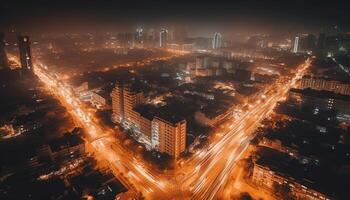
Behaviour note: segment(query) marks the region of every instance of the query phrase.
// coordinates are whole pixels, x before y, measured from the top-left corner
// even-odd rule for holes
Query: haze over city
[[[350,18],[346,1],[260,1],[256,0],[240,1],[117,1],[77,0],[46,1],[42,0],[25,1],[13,0],[0,3],[0,153],[0,199],[86,199],[90,200],[129,199],[191,199],[195,200],[220,199],[294,199],[313,200],[350,199],[350,194],[347,187],[350,177]]]

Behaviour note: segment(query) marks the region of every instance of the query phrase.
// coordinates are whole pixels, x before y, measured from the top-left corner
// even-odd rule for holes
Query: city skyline
[[[26,2],[15,1],[0,3],[2,11],[0,38],[0,122],[0,150],[1,154],[0,181],[0,199],[16,200],[29,198],[34,200],[51,199],[141,200],[146,199],[212,200],[217,199],[258,200],[348,200],[350,193],[347,187],[350,177],[350,25],[346,19],[349,15],[344,2],[298,1],[278,2],[270,0],[196,2],[178,1],[174,2],[76,1],[51,1],[37,0]]]
[[[172,26],[177,24],[181,24],[187,26],[191,35],[206,36],[210,35],[215,31],[209,32],[215,28],[217,31],[230,33],[235,32],[258,32],[274,34],[284,32],[284,34],[296,31],[300,32],[304,30],[308,32],[324,32],[330,27],[335,26],[344,31],[348,30],[350,25],[346,19],[349,17],[349,13],[345,10],[346,1],[338,0],[328,4],[322,1],[304,1],[282,2],[278,3],[274,1],[237,1],[233,2],[225,1],[219,1],[215,4],[201,2],[187,2],[183,1],[175,2],[167,6],[158,1],[143,3],[133,4],[126,2],[106,2],[102,3],[95,1],[85,2],[87,1],[65,1],[49,2],[37,0],[29,2],[14,1],[1,3],[1,9],[4,16],[0,22],[7,31],[15,30],[19,32],[40,33],[60,33],[63,27],[67,31],[77,32],[88,31],[92,32],[108,30],[108,31],[129,30],[136,28],[135,25],[148,27],[157,26]],[[44,29],[39,29],[42,27],[47,27]]]

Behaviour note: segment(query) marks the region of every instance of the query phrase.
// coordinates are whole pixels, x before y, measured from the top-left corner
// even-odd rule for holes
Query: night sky
[[[101,0],[24,0],[8,0],[1,3],[0,24],[4,32],[13,29],[23,32],[43,32],[82,31],[93,31],[100,30],[109,31],[134,28],[136,26],[167,26],[171,24],[182,24],[192,28],[193,33],[201,32],[206,33],[206,29],[222,31],[243,30],[257,32],[273,32],[278,31],[287,33],[293,31],[319,31],[324,28],[336,25],[344,31],[349,31],[350,25],[350,13],[346,1],[338,0],[327,1],[319,0],[313,0],[305,2],[300,0],[293,1],[273,0],[265,1],[261,0],[229,1],[215,0],[209,1],[186,1],[182,0],[172,1],[159,0],[147,1],[127,0],[123,1]]]

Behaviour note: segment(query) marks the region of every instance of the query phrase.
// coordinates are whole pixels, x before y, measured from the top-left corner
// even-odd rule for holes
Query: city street
[[[277,102],[284,98],[289,89],[295,86],[296,81],[301,77],[311,62],[308,59],[305,64],[299,66],[296,74],[286,83],[282,85],[278,81],[273,87],[276,92],[266,97],[264,103],[257,103],[251,106],[247,112],[246,112],[230,126],[220,139],[213,141],[207,149],[203,149],[195,153],[192,158],[185,162],[182,167],[177,167],[175,174],[178,174],[176,179],[168,179],[169,175],[165,174],[160,174],[154,170],[147,168],[145,162],[134,157],[122,147],[117,139],[112,138],[111,134],[113,130],[107,130],[99,124],[95,118],[73,93],[68,85],[57,79],[57,75],[48,71],[44,64],[36,64],[35,69],[35,73],[39,78],[67,109],[77,123],[85,129],[90,139],[89,141],[98,153],[97,155],[104,157],[110,164],[112,169],[119,178],[128,181],[127,188],[140,192],[147,199],[159,198],[169,199],[172,193],[175,198],[208,199],[214,199],[230,177],[231,172],[234,168],[236,163],[247,148],[253,136],[252,134],[259,125],[261,121],[271,113]]]

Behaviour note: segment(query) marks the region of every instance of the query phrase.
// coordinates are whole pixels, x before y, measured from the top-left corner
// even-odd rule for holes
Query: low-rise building
[[[279,186],[283,186],[287,187],[294,199],[313,200],[330,200],[331,198],[323,192],[320,192],[320,189],[323,188],[322,184],[316,184],[314,180],[310,180],[313,178],[311,172],[305,171],[305,167],[304,167],[295,159],[285,154],[269,148],[264,148],[263,150],[265,155],[260,155],[260,157],[254,164],[252,177],[252,182],[260,187],[263,187],[276,193],[276,191]]]
[[[289,98],[293,99],[294,100],[300,104],[305,104],[310,105],[314,107],[318,110],[336,110],[337,112],[337,116],[338,120],[343,121],[350,121],[350,96],[338,94],[332,92],[326,91],[320,91],[309,89],[296,89],[294,88],[290,90],[289,94]]]
[[[215,105],[206,105],[202,110],[195,112],[194,119],[195,117],[196,122],[204,126],[208,126],[213,127],[233,116],[235,105],[233,105],[230,107],[221,106]]]
[[[98,108],[102,108],[107,106],[107,101],[108,95],[101,91],[99,92],[92,92],[91,99],[91,101],[92,105],[96,106]]]
[[[300,89],[304,89],[309,88],[316,90],[323,90],[345,95],[350,95],[350,84],[343,83],[335,80],[332,80],[324,78],[317,78],[309,76],[304,76],[300,81]]]
[[[85,144],[84,142],[79,136],[71,134],[66,134],[65,136],[52,140],[49,145],[52,158],[57,161],[64,160],[68,158],[71,158],[79,156],[84,155],[85,151]]]

